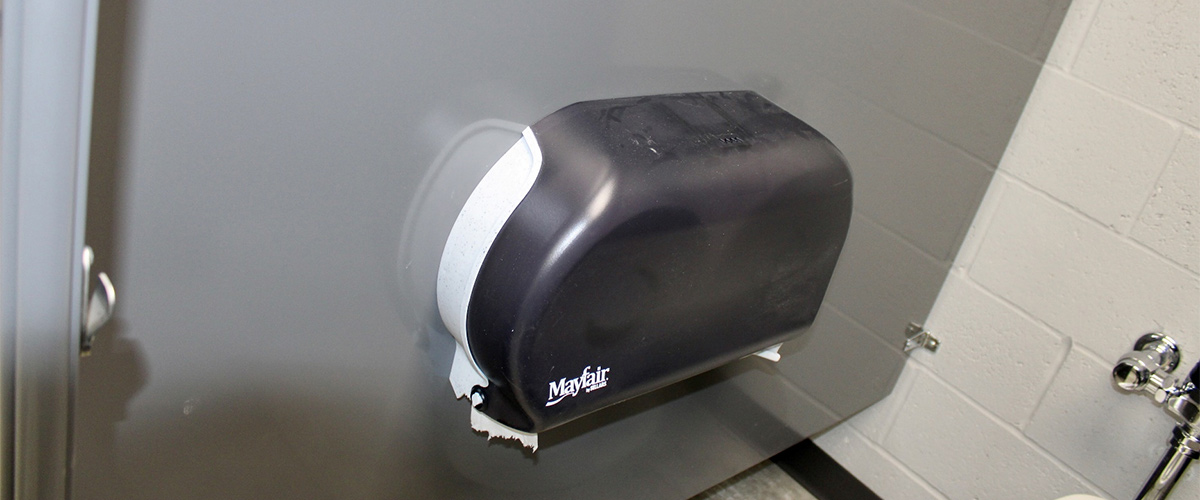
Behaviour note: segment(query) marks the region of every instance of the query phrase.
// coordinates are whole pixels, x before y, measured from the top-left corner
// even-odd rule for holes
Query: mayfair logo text
[[[607,383],[607,374],[610,369],[597,366],[594,372],[591,366],[586,366],[579,377],[568,379],[564,377],[557,382],[549,381],[549,394],[546,405],[547,407],[555,405],[568,397],[574,397],[581,391],[587,393],[605,387]]]

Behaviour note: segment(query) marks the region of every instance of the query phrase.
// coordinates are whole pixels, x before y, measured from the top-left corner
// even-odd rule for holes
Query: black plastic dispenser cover
[[[489,381],[480,410],[505,425],[526,432],[541,432],[582,415],[691,377],[799,335],[815,319],[847,234],[852,205],[852,178],[841,152],[818,131],[752,91],[663,95],[582,102],[568,106],[531,125],[544,161],[534,185],[497,235],[477,276],[467,311],[467,335],[475,361]]]

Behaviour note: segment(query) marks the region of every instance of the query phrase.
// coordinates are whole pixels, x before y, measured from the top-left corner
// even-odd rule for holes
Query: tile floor
[[[768,460],[761,463],[727,480],[692,498],[691,500],[818,500],[775,464]]]

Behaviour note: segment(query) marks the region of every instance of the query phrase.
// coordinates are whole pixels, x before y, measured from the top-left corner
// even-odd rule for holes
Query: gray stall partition
[[[118,314],[79,365],[73,486],[76,498],[514,498],[686,498],[867,407],[890,391],[902,367],[905,326],[925,317],[1021,111],[1066,8],[1067,0],[982,1],[874,0],[743,2],[208,1],[186,2],[104,0],[101,10],[87,238],[118,288]],[[443,241],[472,186],[527,125],[571,102],[631,95],[733,89],[755,90],[823,132],[845,152],[855,177],[855,216],[827,300],[810,332],[784,346],[780,364],[750,358],[545,432],[537,454],[472,432],[466,402],[454,399],[446,379],[454,347],[434,308],[435,273]]]

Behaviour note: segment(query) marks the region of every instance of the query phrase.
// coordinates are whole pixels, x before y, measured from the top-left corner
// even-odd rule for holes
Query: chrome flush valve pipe
[[[1134,350],[1126,354],[1119,360],[1112,373],[1115,384],[1123,391],[1145,393],[1158,405],[1163,407],[1178,423],[1172,434],[1170,447],[1139,494],[1138,499],[1162,499],[1166,497],[1192,460],[1200,456],[1200,363],[1196,364],[1187,376],[1177,376],[1173,373],[1179,362],[1179,350],[1174,340],[1160,333],[1150,333],[1142,336],[1135,344]]]

